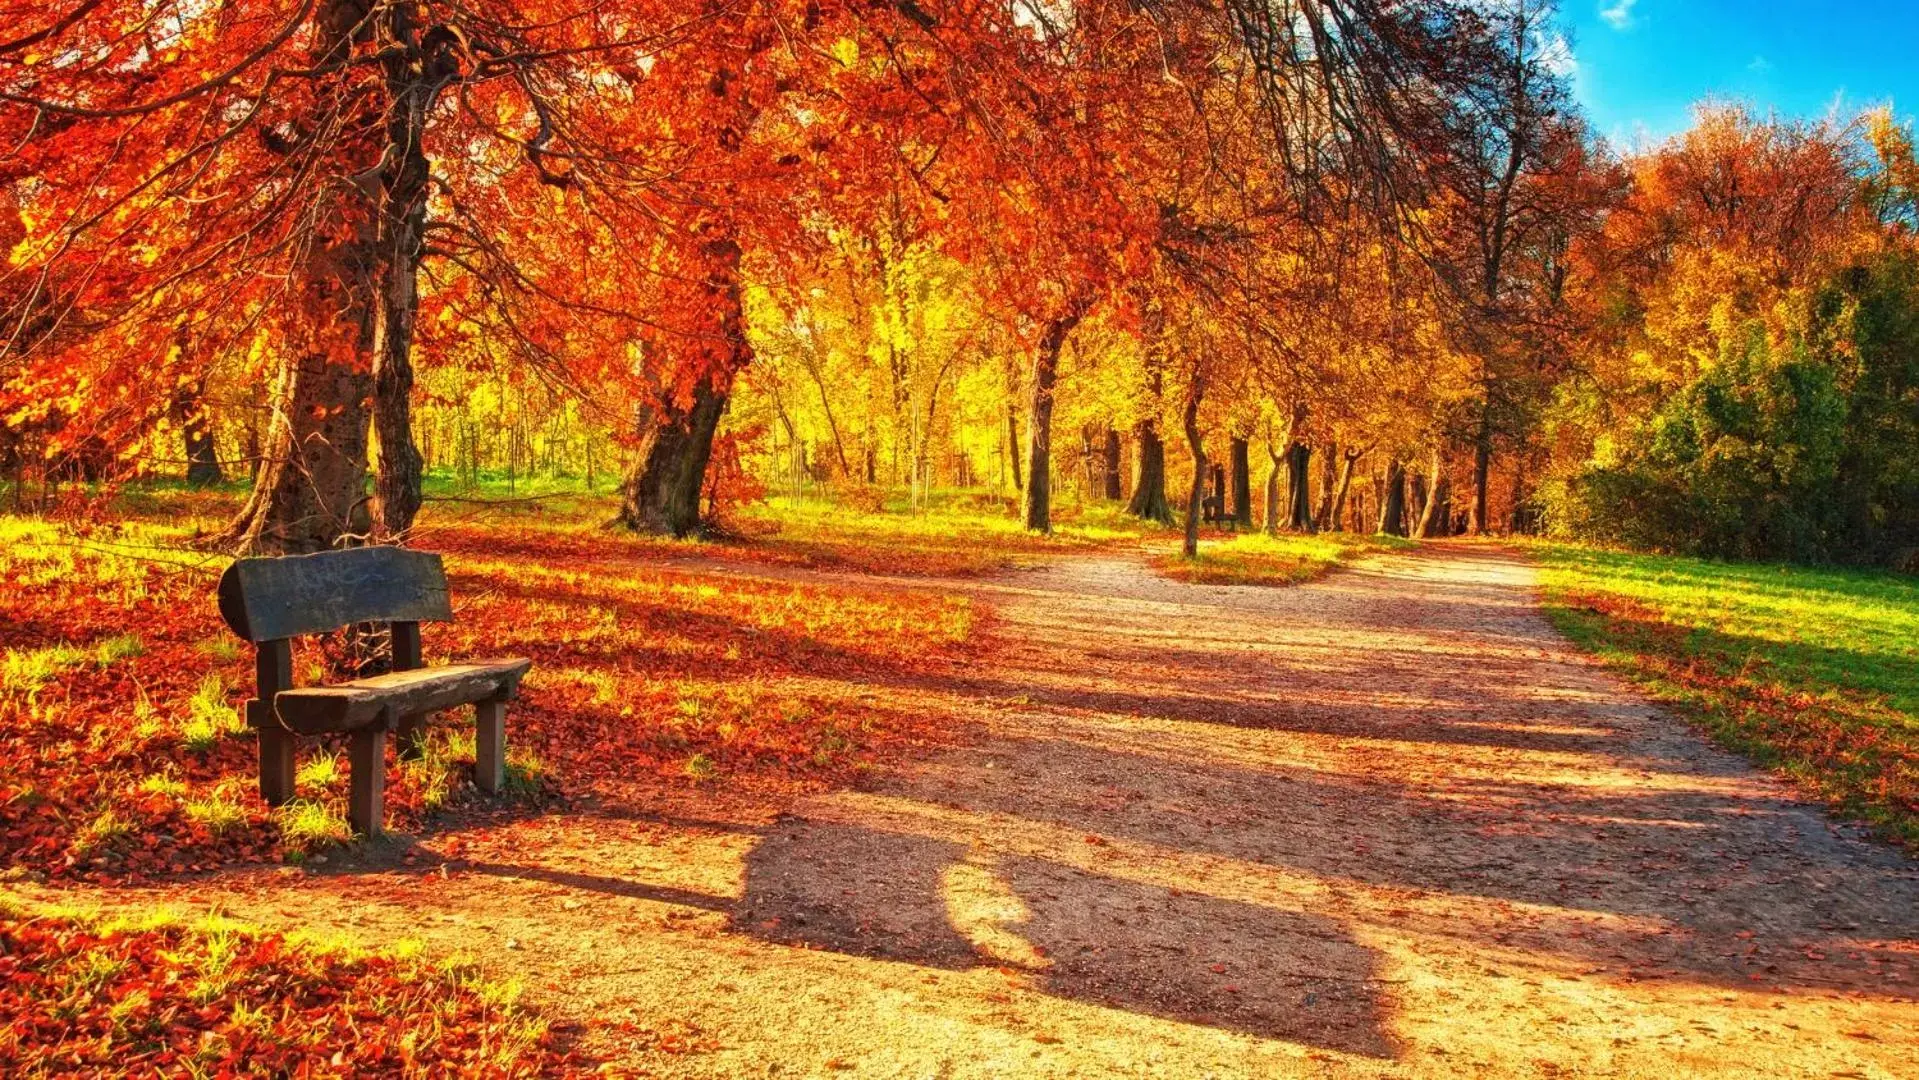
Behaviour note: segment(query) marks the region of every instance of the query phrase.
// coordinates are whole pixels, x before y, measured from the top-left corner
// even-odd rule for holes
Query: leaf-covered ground
[[[146,948],[180,971],[150,1014],[197,1007],[185,1040],[213,1055],[254,1007],[245,992],[196,1005],[200,930],[143,923],[155,908],[229,912],[273,935],[297,930],[401,957],[323,961],[348,1003],[378,999],[385,1033],[422,1026],[455,1054],[551,1023],[553,1039],[520,1043],[518,1071],[606,1066],[650,1076],[1319,1076],[1851,1073],[1892,1076],[1919,1044],[1913,1016],[1919,877],[1898,854],[1860,838],[1623,690],[1550,631],[1523,562],[1473,544],[1374,555],[1296,589],[1224,589],[1169,580],[1143,563],[1139,534],[1032,539],[987,557],[984,523],[959,546],[878,513],[857,525],[820,524],[804,506],[758,510],[721,543],[666,544],[603,530],[604,501],[435,506],[418,544],[447,553],[459,621],[428,631],[428,655],[533,655],[536,676],[508,719],[521,791],[498,801],[471,792],[461,724],[447,723],[429,769],[396,771],[392,841],[332,847],[344,772],[323,749],[303,758],[313,836],[257,809],[249,743],[225,721],[248,670],[205,601],[214,565],[179,542],[222,507],[167,497],[121,528],[8,521],[5,741],[7,856],[20,902],[105,908],[157,937],[151,946],[101,938],[93,921],[46,923],[103,967]],[[419,959],[458,956],[524,985],[526,1012],[465,1012],[474,975],[442,979]],[[38,1054],[66,1036],[39,1021],[74,996],[23,1003]],[[321,1073],[357,1071],[309,1051],[300,1059]],[[82,961],[48,959],[67,979]]]
[[[102,1075],[197,1076],[433,1076],[516,1077],[574,1072],[578,1063],[558,1051],[544,1021],[519,1006],[517,986],[488,982],[469,967],[431,962],[409,953],[374,953],[256,930],[214,916],[190,921],[164,913],[130,919],[98,917],[25,905],[0,896],[0,1074],[15,1077]]]
[[[1782,772],[1828,801],[1840,813],[1870,821],[1913,850],[1919,850],[1919,579],[1889,572],[1826,570],[1633,554],[1542,543],[1532,549],[1544,566],[1542,577],[1549,612],[1561,630],[1657,698],[1699,723],[1723,744]]]
[[[866,684],[880,673],[936,663],[971,640],[980,616],[966,598],[931,591],[814,583],[711,572],[710,558],[779,565],[779,544],[663,545],[599,527],[608,507],[590,503],[553,510],[429,515],[418,543],[446,553],[456,620],[424,630],[426,658],[527,655],[535,666],[509,716],[509,782],[527,805],[643,782],[803,785],[847,780],[893,749],[949,734],[876,698]],[[130,497],[131,517],[111,524],[0,518],[0,752],[11,765],[0,779],[0,856],[16,874],[96,880],[152,878],[235,863],[298,860],[347,838],[342,816],[347,778],[342,743],[318,740],[303,746],[296,804],[271,813],[257,800],[254,745],[235,708],[251,693],[252,653],[219,623],[211,590],[225,559],[196,552],[187,542],[230,508],[224,499]],[[423,763],[391,763],[388,804],[392,826],[416,830],[436,811],[471,800],[471,728],[442,716]],[[299,681],[312,682],[338,667],[322,642],[295,653]]]

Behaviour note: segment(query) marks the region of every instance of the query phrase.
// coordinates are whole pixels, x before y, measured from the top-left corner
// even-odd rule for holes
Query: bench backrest
[[[386,545],[273,558],[238,559],[225,570],[218,585],[219,612],[231,630],[241,638],[255,643],[332,631],[359,622],[395,622],[448,621],[452,618],[441,556]]]

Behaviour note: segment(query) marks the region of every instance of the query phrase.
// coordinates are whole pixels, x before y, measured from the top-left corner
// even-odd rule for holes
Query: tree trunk
[[[336,548],[346,536],[368,532],[364,491],[367,468],[367,403],[372,391],[372,378],[348,357],[337,357],[310,337],[299,352],[286,358],[274,396],[274,413],[262,449],[262,463],[249,499],[222,537],[244,553],[264,555],[308,553]],[[342,331],[355,331],[347,315]]]
[[[1332,506],[1330,514],[1331,528],[1336,531],[1345,531],[1345,515],[1353,470],[1363,452],[1350,449],[1343,451],[1335,484]]]
[[[1269,431],[1266,446],[1270,467],[1265,483],[1265,513],[1264,530],[1271,535],[1277,535],[1280,530],[1281,514],[1281,480],[1286,456],[1280,452]]]
[[[1318,531],[1330,531],[1335,528],[1334,509],[1334,490],[1337,483],[1338,451],[1336,442],[1329,442],[1321,452],[1319,500],[1314,515],[1315,526]]]
[[[406,536],[422,503],[423,459],[413,439],[410,402],[415,377],[410,360],[418,308],[418,272],[423,253],[431,166],[425,151],[426,124],[441,90],[461,72],[453,37],[429,32],[414,5],[398,4],[385,8],[385,39],[400,46],[381,53],[388,103],[385,115],[384,147],[378,173],[381,185],[377,233],[377,299],[373,311],[373,425],[378,445],[372,505],[376,527],[385,538],[398,539]]]
[[[1121,466],[1121,441],[1118,431],[1109,425],[1106,429],[1103,456],[1104,498],[1110,501],[1117,501],[1124,497]]]
[[[1302,440],[1294,440],[1288,451],[1288,489],[1285,528],[1294,531],[1312,533],[1314,528],[1310,498],[1310,469],[1311,447]]]
[[[1509,513],[1509,532],[1516,534],[1531,534],[1535,532],[1535,523],[1530,509],[1527,504],[1529,498],[1526,475],[1526,462],[1523,455],[1515,455],[1515,467]]]
[[[1193,469],[1187,505],[1182,554],[1188,560],[1197,558],[1200,522],[1207,468],[1197,417],[1204,388],[1202,379],[1196,371],[1183,412],[1183,426],[1193,461]]]
[[[206,410],[204,398],[205,382],[203,378],[189,385],[181,387],[172,400],[173,419],[181,427],[186,466],[185,479],[190,487],[216,486],[225,480],[217,453],[216,442]]]
[[[1166,495],[1165,447],[1157,432],[1156,422],[1149,418],[1140,420],[1136,428],[1136,438],[1138,445],[1138,465],[1134,490],[1127,507],[1127,512],[1144,520],[1170,524],[1175,519]]]
[[[1488,530],[1488,492],[1492,454],[1492,444],[1490,426],[1483,418],[1475,442],[1473,493],[1469,528],[1473,535],[1484,535]]]
[[[367,192],[343,181],[317,210],[303,262],[296,270],[283,353],[272,402],[272,414],[250,498],[218,540],[251,554],[307,553],[337,547],[347,536],[370,532],[364,491],[367,467],[368,403],[375,389],[369,360],[374,344],[375,306],[385,254],[379,247],[381,207],[368,205]],[[348,177],[379,173],[384,167],[383,104],[369,98],[343,117],[334,118],[347,159],[339,166]],[[358,0],[324,0],[313,21],[319,29],[309,53],[316,64],[339,63],[350,51],[367,13]]]
[[[727,406],[727,392],[704,381],[695,388],[693,404],[688,408],[655,410],[643,433],[637,465],[622,484],[621,522],[634,530],[681,537],[694,533],[700,527],[700,500],[716,427]]]
[[[1250,529],[1253,525],[1253,509],[1251,503],[1251,482],[1248,438],[1233,436],[1230,442],[1230,452],[1233,510],[1233,519],[1236,526]]]
[[[1384,535],[1404,536],[1406,532],[1405,521],[1406,491],[1404,464],[1395,456],[1388,462],[1382,495],[1377,532]]]
[[[1430,452],[1429,471],[1424,486],[1426,497],[1414,536],[1421,539],[1434,538],[1446,535],[1448,523],[1446,517],[1449,506],[1447,495],[1443,453],[1440,447],[1436,446]]]
[[[1007,406],[1008,455],[1011,466],[1013,484],[1016,492],[1024,492],[1019,433],[1019,426],[1016,405],[1009,399]]]
[[[741,252],[729,229],[703,246],[707,269],[698,290],[720,317],[719,340],[706,354],[689,358],[689,362],[702,362],[707,366],[695,382],[690,402],[668,401],[652,406],[643,420],[637,464],[622,485],[621,523],[635,530],[685,537],[700,528],[700,500],[717,427],[726,407],[734,376],[752,361],[751,347],[745,336],[739,271]]]
[[[1051,455],[1051,423],[1059,357],[1068,336],[1082,317],[1076,307],[1048,323],[1035,351],[1034,376],[1025,508],[1025,528],[1042,533],[1050,533]]]

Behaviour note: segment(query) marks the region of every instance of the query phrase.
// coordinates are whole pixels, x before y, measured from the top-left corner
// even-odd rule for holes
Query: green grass
[[[145,653],[145,643],[138,634],[123,634],[110,637],[98,643],[94,649],[95,658],[103,668],[117,661],[139,657]]]
[[[1794,778],[1842,812],[1868,821],[1910,846],[1919,847],[1919,578],[1880,571],[1807,568],[1625,553],[1540,543],[1530,549],[1542,565],[1541,581],[1549,615],[1567,636],[1709,731],[1718,741]]]
[[[278,808],[274,813],[285,847],[290,854],[298,855],[345,843],[352,838],[351,828],[345,818],[336,811],[319,802],[299,798]]]
[[[1222,537],[1202,536],[1197,559],[1184,559],[1177,551],[1155,555],[1151,562],[1162,575],[1193,584],[1285,586],[1308,582],[1341,565],[1369,554],[1415,547],[1416,543],[1398,538],[1337,533],[1311,535],[1248,533]]]
[[[187,820],[205,827],[216,836],[222,835],[246,823],[248,819],[247,811],[224,790],[217,790],[203,797],[187,799],[183,805],[183,813]]]
[[[207,675],[187,704],[187,715],[180,723],[181,744],[190,751],[204,753],[216,746],[223,738],[244,733],[247,729],[245,722],[227,700],[227,690],[220,675],[216,673]]]
[[[857,507],[839,501],[777,497],[733,509],[731,521],[750,546],[761,548],[766,555],[812,564],[899,573],[962,574],[989,572],[1045,555],[1090,548],[1165,533],[1163,527],[1127,515],[1119,503],[1057,501],[1052,509],[1052,532],[1045,536],[1025,529],[1016,507],[1007,497],[984,492],[936,491],[915,508],[903,493],[874,490],[871,506]]]
[[[103,847],[109,847],[127,839],[134,831],[134,823],[111,806],[102,808],[77,834],[71,849],[77,855],[89,854]]]
[[[0,691],[26,696],[34,695],[56,680],[61,673],[84,664],[89,658],[86,652],[71,645],[61,644],[42,648],[23,650],[8,649],[0,661]]]

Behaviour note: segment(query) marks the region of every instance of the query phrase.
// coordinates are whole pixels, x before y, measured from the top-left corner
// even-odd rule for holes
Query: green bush
[[[1596,458],[1542,486],[1540,500],[1550,528],[1559,535],[1634,547],[1723,557],[1877,563],[1899,559],[1919,544],[1919,269],[1910,255],[1889,253],[1847,268],[1784,310],[1716,330],[1718,355],[1679,390],[1635,423],[1627,424]]]

